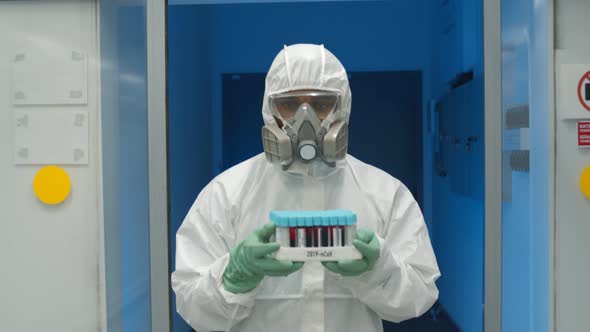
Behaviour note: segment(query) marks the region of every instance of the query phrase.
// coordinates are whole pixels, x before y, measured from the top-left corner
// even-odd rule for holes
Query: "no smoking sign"
[[[577,88],[577,92],[578,100],[585,110],[590,112],[590,71],[587,71],[579,80]],[[590,121],[579,121],[578,124],[578,147],[590,147]]]
[[[559,65],[556,75],[557,81],[556,91],[557,117],[558,120],[563,120],[590,121],[590,63],[586,64],[563,64]]]
[[[578,94],[578,97],[579,101],[586,110],[590,112],[590,70],[583,75],[579,81],[577,90]]]

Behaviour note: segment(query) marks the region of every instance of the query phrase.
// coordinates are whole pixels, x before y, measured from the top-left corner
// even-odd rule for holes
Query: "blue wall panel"
[[[458,99],[452,108],[455,115],[447,118],[443,115],[452,134],[461,140],[461,144],[453,146],[447,141],[444,145],[446,152],[445,165],[448,169],[447,177],[440,177],[434,169],[432,177],[432,211],[433,243],[442,275],[438,284],[440,292],[439,300],[462,331],[469,332],[483,331],[484,260],[484,239],[483,154],[483,101],[482,86],[483,78],[482,3],[478,1],[464,0],[437,1],[433,6],[432,23],[432,59],[431,96],[438,100],[444,99],[450,92],[449,82],[460,72],[470,70],[474,71],[473,92]],[[465,139],[467,135],[479,136],[474,156],[468,157],[468,153],[449,153],[450,149],[465,149]],[[439,137],[431,137],[435,144]]]
[[[176,246],[175,235],[190,207],[200,191],[211,179],[213,175],[211,113],[211,51],[208,46],[211,42],[210,26],[211,18],[209,6],[180,6],[169,8],[168,15],[169,24],[168,29],[168,150],[170,210],[170,264],[174,268]],[[191,331],[187,323],[176,313],[175,298],[173,294],[173,331]]]

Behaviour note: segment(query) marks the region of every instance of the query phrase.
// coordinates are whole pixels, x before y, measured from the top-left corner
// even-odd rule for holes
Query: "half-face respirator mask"
[[[314,91],[297,91],[270,95],[269,100],[269,105],[274,116],[282,122],[282,128],[279,124],[265,125],[262,130],[262,137],[265,154],[268,161],[281,164],[287,170],[296,160],[306,163],[316,160],[320,160],[333,167],[336,161],[344,158],[347,152],[348,140],[348,128],[347,123],[339,118],[337,113],[340,105],[340,96],[337,92],[312,90]]]

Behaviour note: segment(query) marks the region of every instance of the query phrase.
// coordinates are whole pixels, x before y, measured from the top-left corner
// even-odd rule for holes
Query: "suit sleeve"
[[[354,296],[374,311],[383,319],[394,322],[398,322],[420,316],[428,310],[438,298],[438,291],[435,282],[440,276],[439,270],[422,214],[417,203],[407,188],[401,184],[395,194],[389,215],[384,228],[383,234],[376,234],[380,244],[380,257],[372,270],[357,277],[345,277],[337,275],[343,285],[351,290]]]
[[[229,260],[229,251],[235,244],[235,232],[232,225],[232,207],[219,184],[212,182],[202,191],[188,213],[176,235],[176,255],[175,270],[172,274],[172,287],[176,295],[177,312],[197,331],[216,331],[229,330],[234,326],[248,317],[252,310],[257,289],[244,294],[236,294],[226,291],[223,285],[223,275]]]

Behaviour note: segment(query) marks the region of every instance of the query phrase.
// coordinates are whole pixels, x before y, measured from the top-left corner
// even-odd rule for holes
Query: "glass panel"
[[[548,331],[549,291],[549,225],[549,142],[548,71],[547,1],[517,0],[503,0],[502,5],[502,73],[503,139],[503,204],[502,321],[503,331]]]
[[[263,125],[261,114],[266,74],[275,56],[284,46],[302,42],[323,44],[339,58],[347,70],[353,95],[349,153],[399,179],[409,188],[422,210],[442,275],[437,284],[441,294],[433,307],[420,317],[400,323],[383,322],[385,331],[458,331],[481,332],[483,324],[484,264],[484,210],[483,109],[482,2],[469,0],[400,2],[396,1],[317,1],[252,3],[253,1],[176,1],[169,1],[168,11],[169,169],[171,267],[175,270],[176,234],[199,193],[214,177],[262,152],[260,129]],[[215,329],[224,330],[232,317],[203,314],[190,320],[194,328],[213,322]],[[175,312],[172,324],[175,332],[191,331],[192,327]],[[201,257],[219,255],[201,241],[193,240],[190,245],[202,249]],[[213,307],[220,305],[213,290],[203,298]],[[256,190],[253,185],[226,193],[230,195]],[[236,232],[239,239],[249,234],[238,232],[237,219],[229,233]],[[226,206],[241,217],[252,212]],[[228,241],[223,248],[225,253],[237,243]],[[327,304],[326,311],[338,309],[336,305]],[[209,217],[203,224],[214,223]]]
[[[147,100],[146,35],[145,1],[126,1],[108,0],[100,1],[101,73],[102,136],[105,231],[107,323],[109,331],[151,331],[149,228]]]

